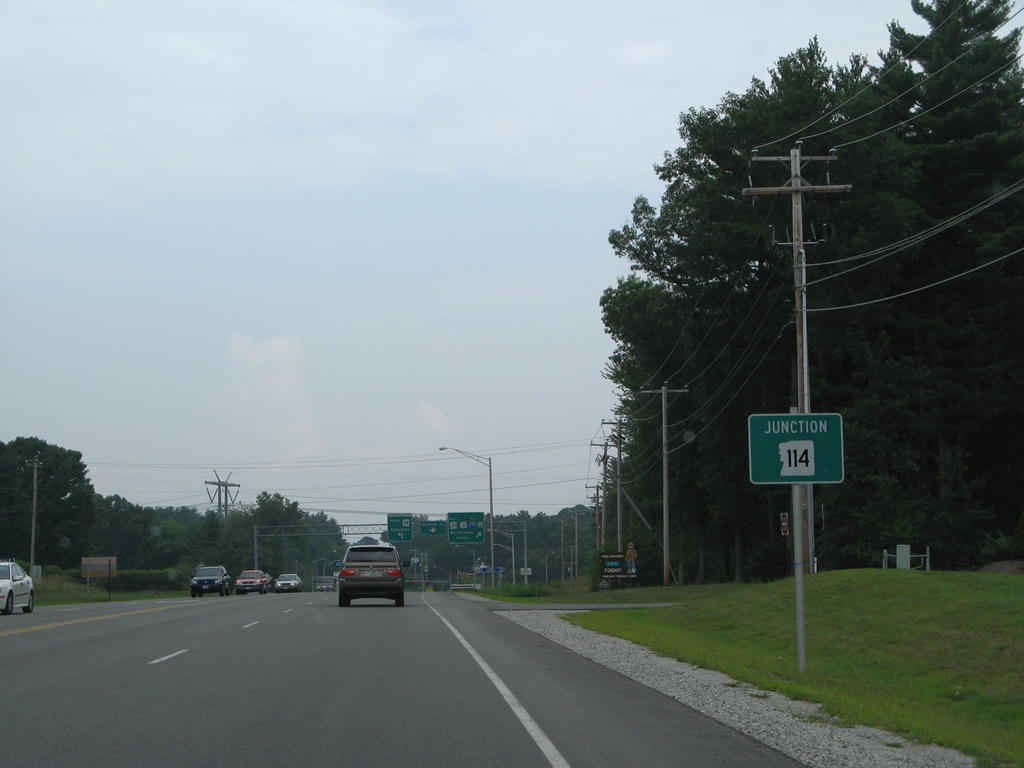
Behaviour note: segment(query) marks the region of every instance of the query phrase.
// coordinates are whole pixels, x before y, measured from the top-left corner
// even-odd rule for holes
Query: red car
[[[269,576],[261,570],[244,570],[235,581],[235,590],[236,594],[244,594],[250,592],[256,592],[260,594],[267,594],[269,591]]]

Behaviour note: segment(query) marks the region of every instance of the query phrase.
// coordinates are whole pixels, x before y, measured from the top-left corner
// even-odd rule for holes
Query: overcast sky
[[[617,400],[602,372],[613,347],[600,322],[599,295],[629,271],[607,245],[607,232],[624,224],[636,195],[656,201],[663,190],[651,167],[678,144],[678,113],[693,107],[712,107],[817,35],[831,63],[887,48],[889,20],[923,32],[908,0],[649,2],[456,0],[389,2],[305,1],[185,2],[0,0],[0,441],[28,435],[82,453],[95,489],[145,505],[209,505],[207,481],[230,477],[244,503],[263,491],[278,492],[308,509],[339,512],[341,522],[376,522],[388,514],[486,510],[487,467],[438,447],[446,445],[493,458],[495,512],[547,512],[586,502],[597,475],[592,444]]]

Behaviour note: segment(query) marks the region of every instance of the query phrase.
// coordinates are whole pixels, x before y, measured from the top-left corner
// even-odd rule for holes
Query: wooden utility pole
[[[612,438],[615,442],[617,447],[616,468],[616,516],[617,546],[616,552],[624,552],[623,545],[623,518],[622,495],[622,420],[620,416],[615,422],[605,420],[601,421],[602,427],[614,425],[616,428]]]
[[[603,450],[600,460],[601,470],[601,480],[598,486],[598,491],[600,499],[600,523],[598,527],[598,534],[596,538],[596,545],[598,549],[602,549],[607,538],[607,475],[608,445],[607,440],[602,443],[592,443],[592,447],[599,447]]]
[[[667,396],[669,392],[676,393],[687,393],[689,389],[669,390],[666,382],[660,390],[641,390],[640,394],[655,394],[660,393],[662,397],[663,464],[663,586],[669,586],[671,579],[670,550],[669,543],[669,498],[668,445]]]
[[[617,450],[616,467],[616,486],[617,500],[616,504],[617,510],[617,552],[623,552],[623,521],[622,498],[622,420],[621,416],[617,421],[616,434],[615,432]]]
[[[791,199],[793,238],[793,259],[796,335],[797,385],[797,413],[810,413],[810,397],[806,297],[806,254],[804,250],[802,196],[809,193],[837,193],[850,191],[853,185],[814,185],[807,183],[801,174],[804,164],[810,162],[830,162],[836,159],[834,154],[826,156],[802,156],[802,142],[798,141],[788,156],[757,156],[756,149],[751,161],[789,163],[790,177],[789,183],[778,187],[749,187],[742,190],[742,195],[789,195]],[[804,539],[806,546],[796,556],[803,560],[797,564],[802,573],[811,571],[813,563],[813,517],[809,515],[812,507],[812,491],[810,485],[793,486],[794,498],[794,542],[799,535],[802,525],[806,520],[808,534]]]
[[[33,491],[32,496],[31,519],[30,552],[30,564],[29,575],[34,576],[35,555],[36,533],[37,505],[38,477],[38,469],[40,464],[38,456],[32,461],[33,471]]]

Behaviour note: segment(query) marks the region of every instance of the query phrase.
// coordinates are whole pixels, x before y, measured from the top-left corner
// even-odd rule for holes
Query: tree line
[[[638,196],[626,224],[608,235],[611,246],[631,270],[601,297],[603,322],[617,345],[604,374],[618,386],[625,486],[639,507],[661,522],[662,398],[642,392],[667,386],[678,390],[667,406],[671,545],[686,581],[783,577],[791,564],[778,520],[790,507],[788,487],[752,486],[748,479],[747,416],[757,413],[786,413],[796,404],[794,277],[790,196],[743,197],[743,188],[788,184],[789,166],[750,161],[755,148],[761,156],[787,156],[799,140],[803,155],[835,158],[803,167],[807,185],[850,184],[853,190],[841,195],[802,195],[806,262],[811,411],[842,413],[845,439],[845,483],[814,488],[815,544],[821,568],[877,566],[883,549],[909,543],[915,553],[930,548],[934,567],[964,570],[989,560],[1024,556],[1024,522],[1018,487],[1024,446],[1022,280],[1024,152],[1024,78],[1018,63],[1020,30],[1006,31],[1012,7],[1008,0],[913,2],[912,10],[928,24],[929,33],[914,35],[894,21],[878,66],[859,55],[831,66],[817,40],[778,60],[767,81],[755,79],[744,93],[725,95],[715,108],[691,108],[679,117],[680,144],[654,167],[665,188],[658,205]],[[659,548],[660,524],[649,529],[632,513],[625,524],[629,537]]]
[[[77,573],[83,557],[116,556],[119,571],[168,571],[184,584],[199,564],[224,565],[233,576],[255,565],[254,526],[285,526],[285,535],[259,537],[259,568],[273,575],[293,571],[310,580],[314,575],[314,559],[324,557],[316,569],[332,574],[334,559],[340,559],[350,543],[337,521],[322,511],[310,512],[277,493],[262,492],[253,504],[233,505],[226,516],[216,511],[201,512],[194,507],[149,507],[133,503],[119,495],[99,495],[93,488],[80,452],[56,446],[37,438],[18,438],[0,446],[0,515],[4,516],[1,555],[28,561],[31,555],[33,484],[36,489],[36,521],[35,564]],[[517,578],[520,567],[531,567],[534,580],[561,580],[588,573],[596,542],[592,511],[581,505],[550,516],[523,511],[510,515],[495,515],[495,528],[515,536]],[[435,580],[452,580],[490,562],[490,544],[460,547],[449,545],[446,537],[417,536],[413,542],[396,544],[405,557],[418,559],[413,572],[434,574]],[[504,570],[504,582],[512,583],[511,543],[501,535],[495,563]],[[364,537],[358,541],[386,541],[387,521],[382,519],[379,535]],[[426,516],[416,516],[415,530]]]

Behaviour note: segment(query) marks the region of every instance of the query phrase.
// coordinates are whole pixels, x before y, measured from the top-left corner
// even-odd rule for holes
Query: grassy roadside
[[[851,570],[818,574],[805,580],[807,673],[798,673],[795,644],[794,580],[765,584],[732,584],[644,589],[513,599],[518,603],[575,603],[592,604],[677,602],[671,607],[602,611],[566,617],[578,625],[639,643],[660,654],[722,672],[736,679],[795,698],[817,702],[840,721],[881,727],[924,743],[938,743],[977,757],[981,766],[1024,766],[1024,579],[1017,575],[883,570]]]
[[[121,602],[183,597],[189,597],[189,590],[170,590],[159,592],[150,591],[134,592],[113,592],[108,595],[107,591],[94,585],[90,587],[79,583],[75,580],[62,576],[47,576],[34,582],[35,604],[40,607],[95,602]]]

